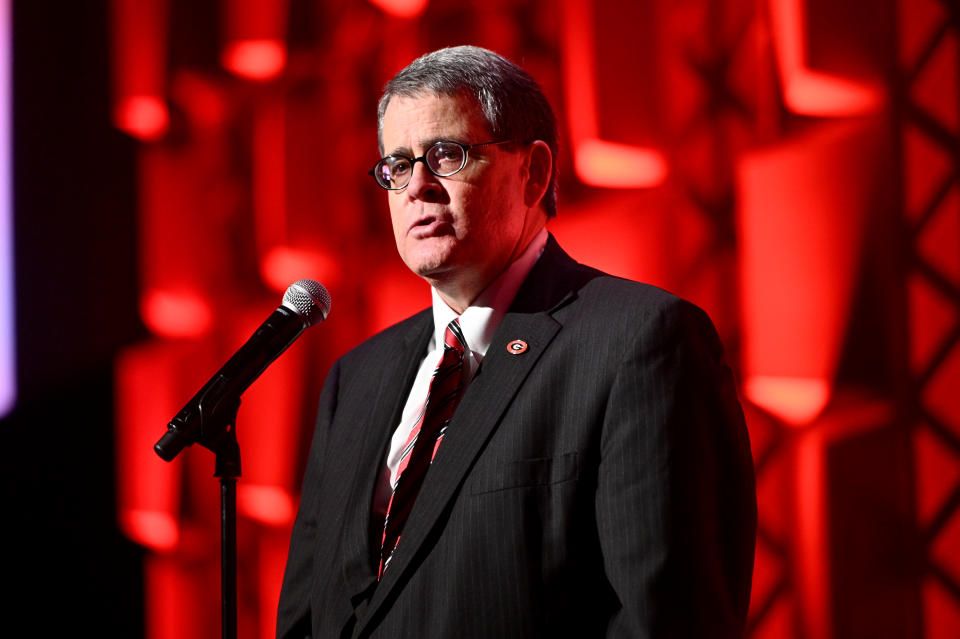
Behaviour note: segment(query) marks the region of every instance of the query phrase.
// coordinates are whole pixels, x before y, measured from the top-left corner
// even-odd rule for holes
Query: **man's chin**
[[[407,266],[414,274],[426,279],[441,278],[453,268],[453,261],[449,251],[443,250],[437,250],[433,251],[417,251],[410,255],[404,260]]]
[[[416,275],[426,280],[433,285],[437,282],[443,281],[449,277],[453,269],[444,263],[428,263],[426,264],[420,264],[415,267],[411,267],[411,271]]]

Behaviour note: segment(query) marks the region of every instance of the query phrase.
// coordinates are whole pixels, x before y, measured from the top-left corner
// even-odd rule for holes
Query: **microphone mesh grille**
[[[325,287],[316,281],[308,279],[300,279],[289,286],[283,297],[283,305],[296,313],[303,318],[307,326],[311,326],[326,319],[331,307],[331,298]]]

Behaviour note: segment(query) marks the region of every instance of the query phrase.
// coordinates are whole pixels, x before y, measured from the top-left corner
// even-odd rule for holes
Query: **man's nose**
[[[438,177],[428,170],[424,162],[418,162],[413,165],[410,181],[407,186],[406,190],[408,197],[424,201],[433,202],[438,201],[443,191],[443,187]]]

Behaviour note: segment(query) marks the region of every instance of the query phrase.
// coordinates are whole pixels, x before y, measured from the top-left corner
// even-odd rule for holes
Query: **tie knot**
[[[466,343],[459,322],[459,317],[449,323],[446,328],[444,338],[445,346],[455,350],[462,355],[466,352]]]

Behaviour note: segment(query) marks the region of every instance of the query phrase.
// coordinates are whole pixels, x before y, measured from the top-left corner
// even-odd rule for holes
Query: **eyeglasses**
[[[511,140],[497,140],[470,145],[449,141],[439,141],[430,146],[422,156],[413,158],[397,154],[382,158],[369,172],[380,186],[388,190],[401,190],[409,184],[415,164],[422,161],[427,169],[434,175],[440,177],[449,177],[461,171],[467,164],[469,150],[481,146],[506,143]]]

